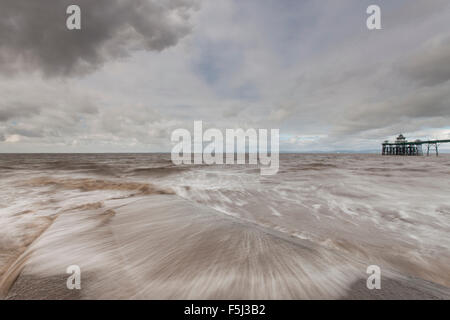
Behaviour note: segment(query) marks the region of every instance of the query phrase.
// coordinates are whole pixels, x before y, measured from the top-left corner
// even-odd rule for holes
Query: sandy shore
[[[358,261],[329,249],[221,214],[173,195],[152,195],[150,196],[105,201],[104,205],[83,211],[75,211],[61,214],[53,223],[27,250],[20,263],[16,264],[6,272],[0,282],[6,299],[319,299],[450,299],[450,290],[434,283],[400,274],[382,266],[382,290],[368,290],[365,285],[367,275],[365,271],[371,261]],[[81,269],[81,290],[70,290],[66,288],[66,267],[77,264]]]

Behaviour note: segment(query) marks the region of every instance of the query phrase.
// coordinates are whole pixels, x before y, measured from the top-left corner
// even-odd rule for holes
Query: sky
[[[169,139],[176,128],[193,129],[194,120],[202,120],[205,128],[232,129],[275,128],[280,130],[280,150],[288,152],[328,152],[381,150],[381,142],[402,133],[409,139],[450,139],[450,2],[446,0],[172,0],[154,0],[0,0],[0,152],[170,152],[173,145]],[[81,7],[81,30],[66,30],[66,7],[75,3]],[[380,5],[382,30],[368,30],[366,8],[372,4]]]

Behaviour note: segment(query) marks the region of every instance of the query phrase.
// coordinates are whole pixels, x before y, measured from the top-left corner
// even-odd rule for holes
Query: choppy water
[[[278,234],[310,242],[325,250],[372,264],[386,265],[399,272],[450,287],[450,158],[447,154],[440,157],[385,157],[377,155],[281,154],[279,174],[263,177],[257,168],[243,165],[221,166],[194,165],[190,166],[173,166],[169,154],[5,154],[0,157],[0,278],[21,253],[59,217],[75,212],[80,215],[104,206],[105,201],[111,200],[174,194],[203,207],[213,209],[222,215],[229,215],[249,226],[260,227]],[[341,262],[328,260],[331,269]]]

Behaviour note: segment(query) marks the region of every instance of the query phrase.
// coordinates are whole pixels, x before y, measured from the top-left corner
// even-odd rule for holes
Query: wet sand
[[[82,212],[75,210],[59,215],[45,232],[28,247],[23,263],[17,264],[7,270],[0,281],[6,299],[351,299],[450,299],[450,290],[440,285],[391,270],[388,266],[380,265],[382,269],[382,290],[368,290],[365,285],[367,276],[365,272],[370,261],[356,260],[352,257],[322,246],[241,220],[233,218],[173,195],[151,195],[124,199],[106,200],[102,206],[92,206]],[[70,290],[66,288],[66,267],[77,264],[81,269],[81,290]]]

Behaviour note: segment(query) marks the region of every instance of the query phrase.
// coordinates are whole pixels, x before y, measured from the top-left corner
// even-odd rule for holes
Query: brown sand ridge
[[[173,191],[166,189],[159,188],[150,184],[135,182],[125,182],[110,180],[105,180],[89,178],[63,178],[39,177],[27,181],[27,185],[35,187],[44,186],[54,186],[58,188],[73,189],[78,189],[82,191],[108,190],[129,191],[134,191],[138,194],[144,195],[157,194],[173,194]]]

